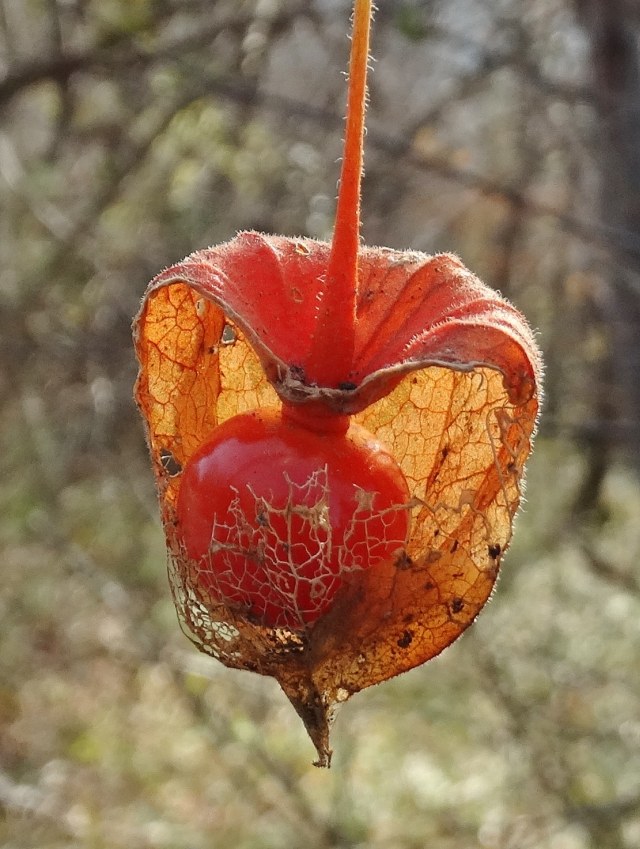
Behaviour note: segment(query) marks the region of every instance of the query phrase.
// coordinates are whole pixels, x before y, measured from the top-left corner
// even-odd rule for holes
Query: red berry
[[[398,464],[379,441],[363,428],[352,423],[347,431],[311,430],[272,410],[237,415],[216,428],[211,440],[200,448],[186,465],[181,478],[177,509],[180,536],[188,558],[197,565],[197,587],[213,600],[240,607],[263,625],[274,627],[302,627],[310,625],[329,610],[346,574],[397,556],[407,542],[409,522],[409,490]]]

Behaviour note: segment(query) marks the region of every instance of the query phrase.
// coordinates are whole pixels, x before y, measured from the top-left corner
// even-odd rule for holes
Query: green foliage
[[[396,12],[395,23],[400,33],[406,38],[413,41],[419,41],[424,39],[428,33],[428,29],[423,15],[420,10],[406,3],[401,3]]]

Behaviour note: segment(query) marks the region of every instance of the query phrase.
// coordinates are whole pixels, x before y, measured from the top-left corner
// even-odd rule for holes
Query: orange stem
[[[319,309],[312,349],[313,374],[308,375],[321,385],[335,387],[350,380],[350,371],[355,345],[356,302],[358,287],[358,257],[360,237],[360,207],[366,103],[370,27],[372,10],[372,0],[355,0],[349,75],[345,139],[333,237],[323,297]]]

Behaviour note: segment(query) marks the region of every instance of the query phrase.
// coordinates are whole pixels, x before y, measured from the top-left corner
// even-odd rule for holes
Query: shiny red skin
[[[346,432],[339,422],[333,431],[323,422],[320,430],[312,430],[272,409],[238,415],[223,423],[189,461],[182,473],[177,508],[180,536],[188,556],[197,566],[196,578],[200,592],[205,591],[211,600],[239,608],[260,624],[270,627],[304,628],[311,625],[331,608],[345,575],[397,556],[406,542],[409,527],[408,488],[399,466],[382,444],[363,428],[352,423]]]

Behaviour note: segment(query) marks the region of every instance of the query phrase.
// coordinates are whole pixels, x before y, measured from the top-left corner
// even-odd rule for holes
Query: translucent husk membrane
[[[329,731],[335,706],[360,690],[424,663],[454,641],[473,621],[492,591],[520,500],[523,470],[537,416],[536,378],[540,378],[538,356],[528,328],[511,307],[487,290],[496,319],[484,327],[475,320],[461,328],[455,320],[463,307],[452,302],[447,333],[443,334],[444,318],[425,328],[440,341],[432,351],[427,340],[419,344],[410,326],[389,330],[388,350],[396,338],[398,359],[372,365],[373,353],[357,352],[343,390],[323,391],[306,378],[307,366],[286,347],[289,322],[274,334],[276,352],[260,333],[260,321],[243,318],[241,305],[231,296],[224,303],[224,284],[204,285],[193,269],[203,265],[202,254],[162,274],[150,286],[136,325],[136,344],[141,367],[136,396],[145,419],[168,547],[171,588],[182,627],[197,647],[226,665],[275,677],[302,718],[317,749],[320,765],[330,764]],[[345,541],[341,587],[330,610],[310,626],[275,628],[263,626],[238,605],[227,605],[202,573],[211,567],[186,557],[176,511],[182,469],[218,424],[241,412],[282,405],[281,397],[304,404],[320,404],[338,412],[348,411],[392,452],[407,480],[410,496],[404,508],[411,514],[409,538],[400,542],[392,559],[373,556],[365,569],[363,551],[350,552]],[[307,551],[322,576],[330,534],[326,527],[327,479],[320,467],[302,490],[292,488],[290,509],[303,502],[314,550]],[[274,551],[273,524],[239,514],[236,519],[253,549],[260,538],[266,550]],[[465,338],[488,340],[477,361],[469,358]],[[414,267],[444,260],[413,255]],[[283,558],[271,568],[293,571],[296,565]],[[366,291],[361,300],[362,324],[366,329]],[[291,305],[299,303],[300,291],[290,291]],[[391,311],[379,326],[396,321]],[[266,512],[284,508],[264,503]]]

